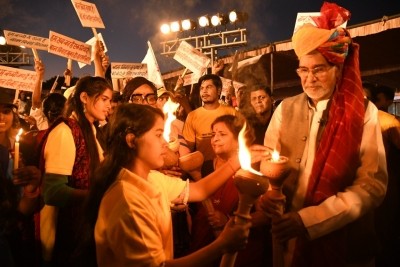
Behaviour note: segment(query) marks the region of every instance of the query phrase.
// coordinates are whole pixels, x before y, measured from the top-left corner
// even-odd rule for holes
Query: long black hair
[[[106,89],[112,90],[111,86],[104,78],[98,77],[87,76],[79,79],[76,85],[75,91],[72,94],[67,101],[67,105],[65,114],[67,118],[73,113],[76,115],[78,123],[82,131],[87,147],[89,155],[90,161],[90,173],[92,174],[97,166],[99,165],[99,155],[96,142],[96,139],[93,133],[92,126],[91,122],[86,118],[85,113],[86,111],[83,103],[80,98],[81,93],[85,92],[90,97],[94,97],[97,101]]]
[[[94,230],[101,201],[106,191],[116,180],[121,169],[130,167],[137,155],[136,146],[130,148],[126,142],[126,135],[130,133],[134,134],[135,138],[139,138],[151,129],[154,125],[158,117],[164,119],[164,115],[161,110],[150,106],[130,103],[125,103],[118,106],[116,110],[110,119],[108,131],[106,135],[106,150],[105,157],[103,161],[95,172],[91,180],[92,184],[89,190],[89,195],[84,206],[84,219],[81,239],[82,243],[78,250],[80,254],[79,263],[83,266],[95,266],[95,249]]]

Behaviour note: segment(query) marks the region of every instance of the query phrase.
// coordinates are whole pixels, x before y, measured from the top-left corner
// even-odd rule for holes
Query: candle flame
[[[171,128],[172,121],[176,119],[176,117],[174,114],[179,105],[179,103],[175,103],[169,98],[167,102],[165,104],[163,108],[163,112],[166,116],[166,119],[164,127],[164,131],[163,135],[164,139],[168,142],[170,142],[170,138]]]
[[[20,136],[22,134],[23,130],[24,129],[20,128],[16,136],[16,140],[15,138],[16,142],[19,142]]]
[[[245,122],[240,132],[239,133],[238,139],[239,149],[239,160],[241,167],[241,169],[245,170],[257,175],[264,175],[259,172],[255,170],[251,167],[251,155],[250,151],[247,147],[246,145],[245,132],[247,126],[246,122]]]
[[[280,158],[280,155],[278,151],[274,150],[272,153],[272,160],[270,161],[274,162],[278,162]]]

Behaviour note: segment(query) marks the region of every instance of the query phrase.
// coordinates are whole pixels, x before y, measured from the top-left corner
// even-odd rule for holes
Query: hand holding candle
[[[286,179],[289,172],[288,158],[284,156],[280,156],[278,152],[274,151],[271,156],[266,157],[262,160],[260,170],[269,180],[272,189],[269,193],[270,197],[275,201],[279,201],[279,215],[273,216],[272,220],[277,217],[282,215],[284,212],[285,195],[282,192],[282,186],[285,179]],[[283,267],[283,247],[279,240],[273,234],[273,267]]]
[[[241,168],[235,173],[234,181],[239,193],[239,200],[238,207],[235,213],[235,224],[246,224],[251,218],[250,214],[252,206],[259,196],[265,193],[268,187],[268,179],[261,173],[251,168],[251,154],[245,143],[245,138],[246,122],[239,134],[239,157]],[[223,255],[220,265],[220,267],[230,267],[234,266],[237,254],[237,253],[227,253]]]

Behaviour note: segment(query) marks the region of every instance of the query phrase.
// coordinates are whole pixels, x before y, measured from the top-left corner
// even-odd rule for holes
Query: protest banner
[[[4,29],[4,34],[8,45],[21,46],[23,46],[27,48],[31,48],[48,51],[48,47],[49,39],[47,38],[31,35],[22,33],[5,30]]]
[[[94,47],[96,43],[97,40],[101,41],[101,42],[103,45],[103,51],[105,54],[108,50],[104,41],[104,39],[101,33],[98,33],[97,38],[95,37],[93,37],[87,41],[85,43],[91,46],[91,61],[95,60],[94,59]],[[81,69],[82,68],[87,65],[78,61],[78,65]]]
[[[49,43],[48,52],[67,58],[77,61],[85,63],[90,65],[91,61],[91,46],[82,42],[60,34],[52,31],[50,31],[49,38]]]
[[[101,28],[105,28],[104,24],[99,13],[95,4],[86,1],[72,0],[71,1],[72,3],[83,27]]]
[[[148,50],[142,62],[143,63],[147,64],[148,78],[148,80],[152,82],[158,87],[165,87],[161,72],[158,65],[155,55],[150,42],[148,40]]]
[[[173,58],[181,64],[190,70],[194,73],[199,76],[202,76],[205,72],[207,68],[210,63],[211,59],[202,53],[191,45],[185,41],[182,41],[179,46]]]
[[[115,62],[111,63],[111,77],[114,79],[132,78],[140,76],[143,77],[148,78],[147,64],[139,63],[113,63]]]
[[[4,66],[0,65],[0,87],[18,90],[29,91],[33,91],[35,84],[36,77],[37,75],[35,71],[32,71]]]

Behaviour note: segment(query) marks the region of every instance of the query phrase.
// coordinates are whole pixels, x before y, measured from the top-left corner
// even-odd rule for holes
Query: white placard
[[[101,28],[105,28],[104,24],[102,20],[95,4],[86,1],[72,0],[71,1],[72,3],[83,27]]]
[[[48,52],[54,54],[90,65],[91,61],[91,46],[82,42],[60,34],[52,31],[50,31],[49,38],[49,43]]]
[[[36,77],[37,75],[35,71],[32,71],[4,66],[0,65],[0,87],[18,90],[29,91],[33,91],[35,84]]]
[[[88,44],[92,47],[91,52],[91,61],[93,61],[95,56],[94,51],[95,50],[94,47],[96,44],[97,39],[94,37],[93,37],[84,43]],[[104,41],[104,39],[101,33],[98,33],[97,36],[98,36],[98,40],[101,41],[104,46],[104,52],[105,54],[108,50],[106,45]],[[81,69],[82,68],[87,65],[78,61],[78,65]]]
[[[111,76],[113,79],[132,78],[140,76],[143,77],[148,78],[147,65],[148,64],[138,63],[111,63]]]
[[[182,41],[179,46],[174,56],[174,59],[197,75],[197,76],[201,76],[206,70],[211,61],[210,58],[205,55],[185,41]]]
[[[5,36],[8,45],[23,46],[29,48],[31,48],[48,51],[48,46],[49,40],[50,39],[37,36],[16,32],[5,30],[4,31]]]

